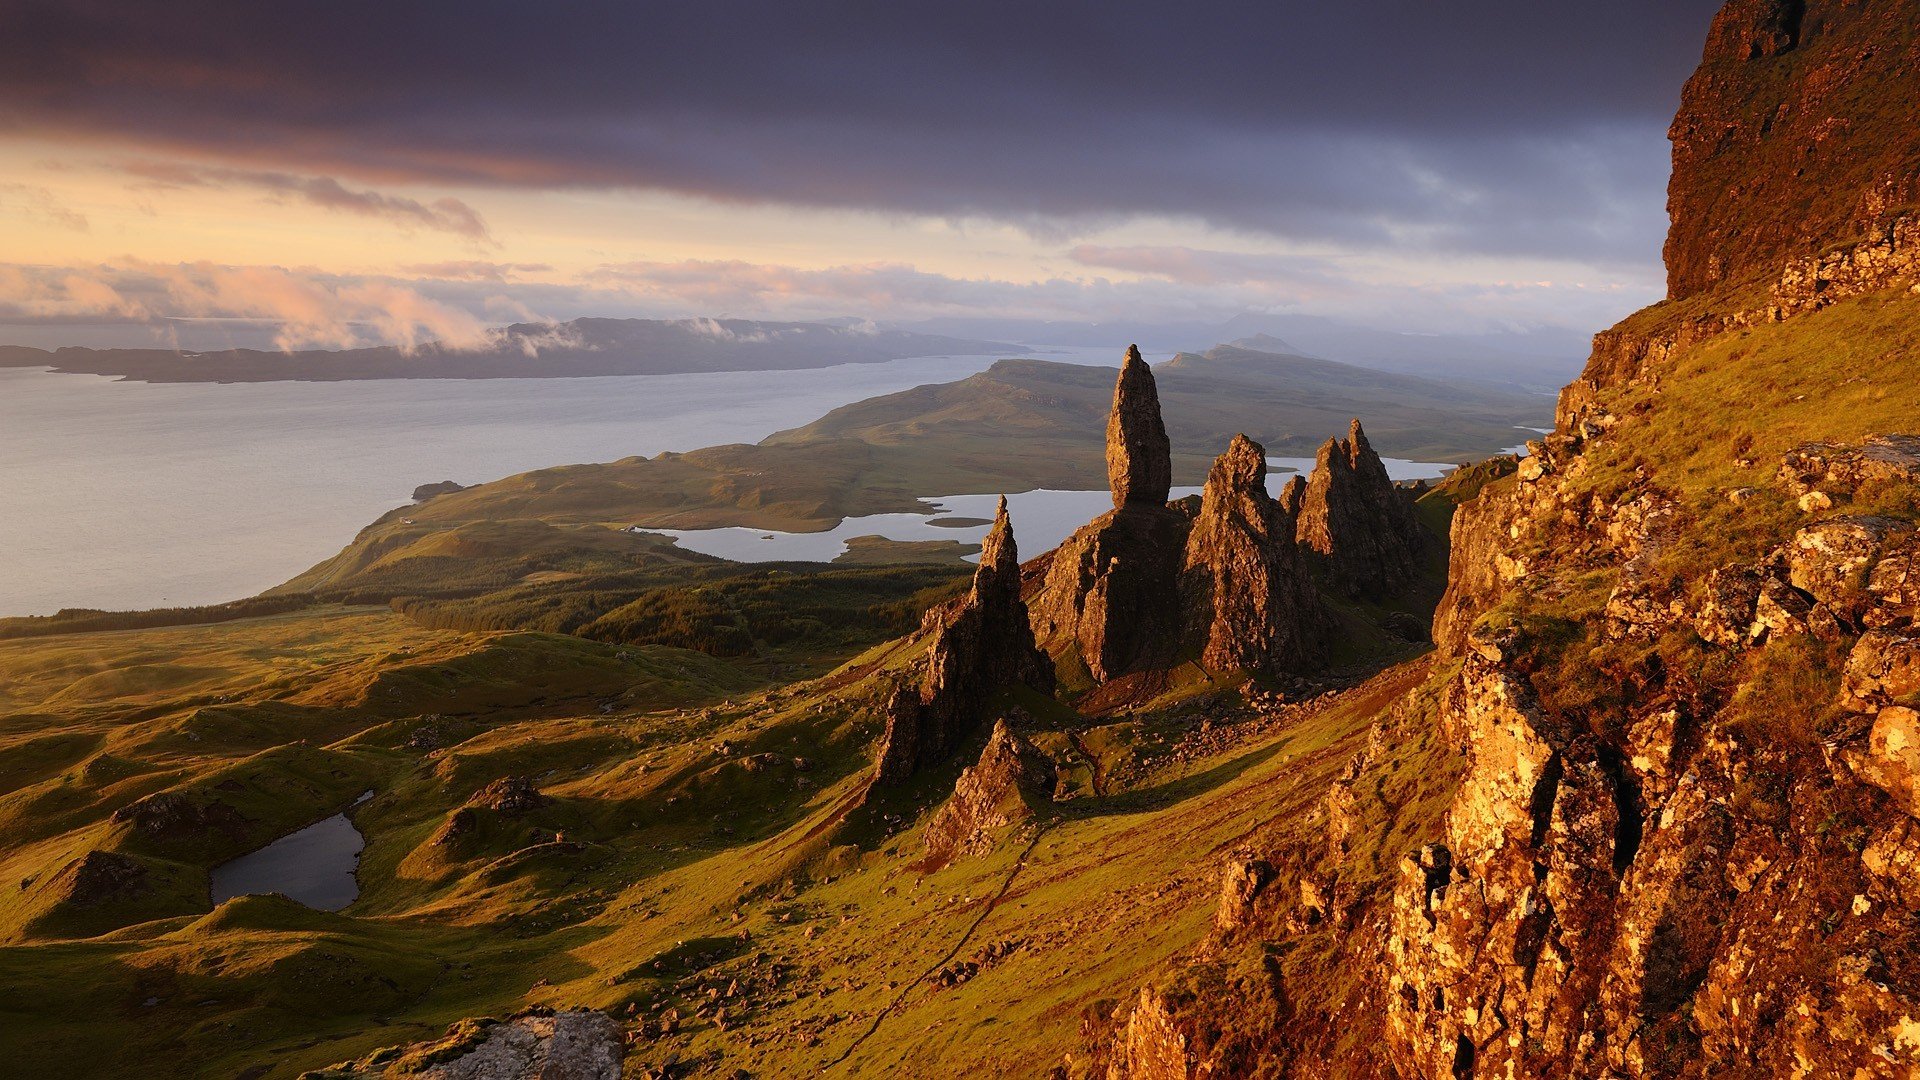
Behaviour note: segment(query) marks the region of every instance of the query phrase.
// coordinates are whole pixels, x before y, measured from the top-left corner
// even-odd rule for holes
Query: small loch
[[[356,873],[365,838],[343,812],[282,837],[261,848],[216,867],[211,872],[212,900],[215,905],[235,896],[278,893],[316,910],[339,911],[353,902],[359,893]],[[355,806],[372,796],[371,790],[356,800]]]
[[[847,518],[830,530],[808,533],[787,533],[737,527],[690,530],[632,528],[671,537],[683,548],[739,562],[803,561],[831,562],[847,551],[847,540],[871,535],[904,542],[944,540],[975,544],[986,535],[999,496],[974,494],[931,497],[932,513],[893,513]],[[1031,555],[1053,548],[1093,518],[1112,508],[1108,490],[1038,490],[1008,494],[1009,510],[1020,552]],[[1388,458],[1383,461],[1393,481],[1442,478],[1454,465]],[[1310,473],[1316,461],[1310,458],[1269,458],[1268,488],[1276,494],[1293,475]],[[1201,492],[1199,487],[1181,487],[1170,492],[1175,499]]]

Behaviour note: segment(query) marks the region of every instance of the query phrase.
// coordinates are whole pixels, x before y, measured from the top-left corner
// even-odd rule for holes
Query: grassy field
[[[1259,728],[1207,755],[1170,755],[1219,686],[1201,680],[1134,715],[1075,725],[1101,776],[1131,780],[1070,800],[978,859],[919,875],[916,817],[940,799],[952,776],[932,777],[898,803],[901,818],[848,834],[841,808],[862,781],[875,726],[873,700],[911,654],[884,645],[817,682],[744,694],[720,661],[657,648],[630,654],[578,639],[430,631],[385,611],[356,609],[197,628],[10,643],[0,661],[35,673],[11,691],[5,828],[8,880],[38,879],[95,846],[178,867],[197,887],[157,889],[120,927],[73,934],[46,909],[86,904],[24,888],[0,908],[0,1052],[34,1075],[285,1076],[433,1033],[457,1019],[547,1003],[681,1011],[682,1032],[639,1051],[641,1061],[708,1060],[766,1075],[810,1075],[841,1059],[848,1075],[923,1075],[926,1066],[1030,1060],[1036,1073],[1057,1060],[1057,1034],[1200,936],[1215,883],[1214,857],[1340,766],[1371,718],[1364,702],[1323,712],[1296,728]],[[378,793],[352,813],[367,837],[358,902],[339,916],[260,896],[207,905],[204,869],[242,848],[339,809],[368,786]],[[133,838],[109,810],[162,787],[234,811],[245,827],[212,843],[201,832]],[[518,819],[490,813],[455,842],[436,840],[474,792],[503,775],[533,776],[552,802]],[[1010,950],[970,983],[942,990],[923,977],[996,942]],[[89,673],[164,651],[193,678],[152,672],[105,687]],[[708,989],[734,984],[724,1021],[693,1018]],[[247,717],[271,716],[288,743],[263,750]],[[431,727],[435,749],[412,737]]]

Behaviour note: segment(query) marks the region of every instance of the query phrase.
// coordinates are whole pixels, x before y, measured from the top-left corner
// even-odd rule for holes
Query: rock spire
[[[1267,464],[1264,448],[1243,434],[1237,435],[1211,468],[1203,493],[1201,507],[1187,540],[1181,588],[1190,616],[1191,636],[1200,643],[1202,663],[1211,670],[1308,671],[1324,663],[1323,611],[1296,549],[1293,517],[1266,492]]]
[[[1162,507],[1167,502],[1171,486],[1171,447],[1161,413],[1157,387],[1151,368],[1143,360],[1137,346],[1130,346],[1116,382],[1114,397],[1106,431],[1106,455],[1109,483],[1116,508],[1131,505]]]
[[[898,784],[926,765],[941,761],[970,734],[993,693],[1018,683],[1049,693],[1055,684],[1051,661],[1036,647],[1028,611],[1020,595],[1020,564],[1005,497],[1000,502],[968,594],[956,604],[930,611],[922,628],[931,640],[916,684],[898,687],[887,707],[887,725],[876,773],[877,783]]]
[[[1331,439],[1318,451],[1316,465],[1300,498],[1296,539],[1322,571],[1323,584],[1331,591],[1350,596],[1377,599],[1399,593],[1418,579],[1430,540],[1415,516],[1410,498],[1393,483],[1383,463],[1366,438],[1359,419],[1352,420],[1347,440]]]

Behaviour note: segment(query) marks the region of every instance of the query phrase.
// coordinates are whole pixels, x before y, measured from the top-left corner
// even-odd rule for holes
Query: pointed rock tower
[[[917,687],[901,686],[889,702],[886,731],[876,771],[877,783],[898,784],[923,767],[942,760],[972,732],[992,695],[1005,687],[1022,684],[1047,693],[1055,686],[1052,664],[1035,644],[1028,611],[1020,595],[1020,563],[1004,496],[999,502],[995,522],[985,540],[970,591],[957,605],[930,611],[922,630],[932,636]]]
[[[1170,441],[1165,428],[1156,383],[1150,367],[1144,362],[1137,346],[1129,346],[1116,386],[1106,432],[1106,453],[1108,477],[1115,508],[1131,505],[1162,507],[1168,502],[1172,474]]]
[[[1323,632],[1327,618],[1296,549],[1294,517],[1266,491],[1267,463],[1264,448],[1243,434],[1236,436],[1208,473],[1200,510],[1187,541],[1181,589],[1189,616],[1189,636],[1200,644],[1202,665],[1217,671],[1234,670],[1304,672],[1321,666],[1327,657]]]
[[[1106,458],[1114,509],[1076,532],[1056,551],[1034,605],[1036,637],[1048,652],[1071,663],[1075,657],[1098,683],[1131,671],[1171,663],[1177,647],[1180,624],[1178,581],[1187,525],[1186,517],[1166,505],[1171,483],[1171,453],[1152,371],[1132,346],[1119,373],[1107,429]]]
[[[1354,419],[1347,440],[1331,439],[1319,449],[1315,468],[1300,499],[1296,536],[1320,571],[1323,584],[1332,592],[1356,598],[1381,599],[1403,591],[1417,579],[1430,546],[1429,536],[1416,518],[1410,498],[1391,481],[1384,464],[1367,440],[1359,420]]]

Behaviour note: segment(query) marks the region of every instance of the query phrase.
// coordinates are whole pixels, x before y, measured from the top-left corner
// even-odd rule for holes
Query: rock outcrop
[[[917,686],[900,686],[888,704],[886,728],[875,776],[882,785],[897,785],[923,767],[941,761],[972,732],[991,696],[1005,688],[1020,684],[1049,693],[1055,684],[1052,663],[1036,646],[1027,606],[1021,598],[1021,567],[1004,497],[1000,502],[969,591],[957,605],[929,610],[922,630],[930,639]]]
[[[1267,492],[1267,463],[1263,447],[1239,434],[1211,468],[1202,496],[1201,507],[1187,539],[1181,588],[1190,616],[1191,636],[1201,643],[1201,662],[1211,670],[1309,671],[1326,661],[1325,618],[1317,593],[1301,564],[1294,540],[1294,519]]]
[[[1397,593],[1419,577],[1429,539],[1414,516],[1409,495],[1395,487],[1355,420],[1349,441],[1330,440],[1310,484],[1294,478],[1279,500],[1268,495],[1265,450],[1241,434],[1214,463],[1200,499],[1166,505],[1171,464],[1151,372],[1134,350],[1117,378],[1107,449],[1115,509],[1074,533],[1052,554],[1031,601],[1037,642],[1068,671],[1082,665],[1095,683],[1168,668],[1181,657],[1198,655],[1207,669],[1297,674],[1316,670],[1326,662],[1330,621],[1305,561],[1310,554],[1345,591],[1372,597]],[[1310,535],[1319,550],[1300,550]],[[1408,631],[1424,639],[1424,627]]]
[[[1349,934],[1318,938],[1241,899],[1260,890],[1245,871],[1227,879],[1220,921],[1237,929],[1196,947],[1186,972],[1204,985],[1191,995],[1146,995],[1105,1049],[1121,1075],[1198,1075],[1203,1034],[1261,1039],[1268,1075],[1487,1077],[1920,1077],[1920,623],[1920,440],[1910,434],[1914,282],[1920,279],[1920,124],[1920,0],[1734,0],[1723,10],[1676,124],[1669,270],[1675,298],[1599,336],[1584,376],[1562,395],[1556,429],[1455,515],[1448,591],[1434,624],[1442,654],[1425,684],[1381,715],[1418,719],[1419,741],[1356,757],[1326,795],[1326,842],[1308,845],[1277,821],[1272,844],[1244,852],[1271,861],[1279,880],[1329,872],[1351,891]],[[1316,955],[1328,960],[1283,967],[1293,1015],[1268,1039],[1257,994],[1238,992],[1223,973],[1268,958]],[[1818,354],[1855,333],[1858,371]],[[1408,763],[1436,785],[1393,792]],[[1383,840],[1402,858],[1386,882],[1376,874]],[[1312,484],[1300,493],[1302,538],[1315,512]]]
[[[1915,30],[1920,14],[1912,0],[1735,0],[1715,18],[1700,67],[1684,88],[1680,111],[1669,133],[1675,153],[1668,205],[1673,224],[1666,247],[1670,295],[1681,298],[1777,271],[1794,259],[1818,257],[1833,242],[1884,233],[1903,209],[1920,201],[1920,125],[1913,124],[1912,102],[1920,99],[1920,56]]]
[[[619,1024],[604,1012],[584,1009],[561,1011],[536,1009],[502,1022],[491,1019],[459,1021],[440,1040],[380,1050],[360,1060],[303,1073],[300,1080],[371,1080],[375,1077],[416,1077],[422,1080],[620,1080],[626,1044]]]
[[[1163,507],[1168,500],[1172,479],[1170,441],[1164,425],[1155,379],[1149,366],[1143,360],[1137,346],[1129,347],[1118,378],[1106,432],[1108,480],[1116,509],[1131,505],[1153,508]]]
[[[927,866],[944,865],[957,856],[982,854],[992,849],[997,831],[1036,818],[1036,808],[1049,802],[1055,781],[1053,762],[1009,726],[1005,718],[998,720],[978,763],[962,771],[952,796],[925,828],[924,841]]]
[[[1381,599],[1402,591],[1418,578],[1429,544],[1428,535],[1417,520],[1408,494],[1394,485],[1382,461],[1367,440],[1359,420],[1353,420],[1347,440],[1331,439],[1318,451],[1316,465],[1300,497],[1296,538],[1320,569],[1326,586],[1347,596]]]
[[[1116,382],[1107,440],[1108,475],[1115,509],[1076,531],[1055,551],[1033,605],[1035,636],[1052,655],[1076,658],[1099,683],[1132,671],[1169,665],[1177,653],[1182,620],[1178,586],[1189,520],[1166,504],[1171,482],[1171,455],[1151,370],[1141,359],[1136,348],[1131,348]]]

